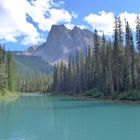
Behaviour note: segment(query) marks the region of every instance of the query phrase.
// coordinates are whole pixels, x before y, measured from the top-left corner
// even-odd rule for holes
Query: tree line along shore
[[[76,55],[70,55],[69,58],[68,64],[64,63],[63,61],[58,63],[54,66],[53,91],[64,94],[74,94],[99,98],[119,99],[126,100],[140,100],[140,17],[137,15],[136,22],[136,33],[131,32],[132,30],[127,20],[125,20],[125,31],[124,33],[122,23],[119,17],[115,17],[113,40],[107,40],[104,34],[100,37],[97,30],[94,31],[93,40],[95,46],[90,46],[86,50],[77,50]],[[136,40],[133,39],[135,33],[136,39]]]
[[[68,95],[78,95],[87,97],[100,98],[114,99],[125,100],[140,100],[140,17],[137,15],[136,22],[136,33],[132,32],[132,30],[127,21],[125,19],[125,31],[123,31],[122,21],[121,23],[120,17],[115,17],[113,39],[109,40],[105,35],[99,36],[98,32],[96,29],[93,34],[93,46],[90,46],[84,50],[78,49],[75,54],[69,56],[68,64],[61,61],[54,65],[54,72],[53,76],[37,73],[35,77],[21,78],[17,75],[17,71],[12,52],[8,51],[5,51],[4,46],[0,45],[0,95],[2,96],[19,92],[51,92],[59,94]],[[136,40],[133,39],[135,33]]]

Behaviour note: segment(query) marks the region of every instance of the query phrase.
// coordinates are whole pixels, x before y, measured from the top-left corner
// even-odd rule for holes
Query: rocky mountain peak
[[[81,29],[77,26],[73,26],[75,27],[71,30],[74,31],[81,31]]]
[[[52,26],[50,31],[48,35],[47,41],[45,42],[36,49],[29,53],[34,56],[39,56],[46,61],[50,63],[55,63],[58,61],[62,60],[67,61],[69,55],[75,52],[77,48],[86,48],[90,46],[93,46],[93,33],[89,31],[80,29],[80,28],[76,26],[71,30],[66,28],[65,25],[61,24],[63,25],[54,25]]]
[[[69,30],[64,26],[66,25],[62,24],[60,25],[52,25],[50,32],[59,32],[57,31],[62,32],[64,32],[62,31]]]

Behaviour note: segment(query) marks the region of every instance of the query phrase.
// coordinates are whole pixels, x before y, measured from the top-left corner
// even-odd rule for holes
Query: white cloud
[[[87,29],[89,28],[85,25],[75,25],[77,26],[81,29]]]
[[[120,13],[119,17],[120,15],[121,20],[123,25],[125,25],[125,19],[128,21],[130,26],[133,31],[137,30],[136,29],[136,18],[137,14],[135,13],[129,13],[126,11],[122,13]]]
[[[29,45],[39,43],[45,40],[39,36],[41,36],[36,27],[33,23],[29,22],[29,20],[27,20],[28,16],[36,23],[37,23],[39,29],[43,31],[49,31],[51,27],[53,24],[66,23],[70,23],[72,19],[72,18],[76,18],[75,14],[71,13],[60,7],[65,4],[64,3],[63,1],[59,1],[58,3],[54,3],[53,0],[31,0],[30,2],[26,0],[0,0],[0,40],[4,40],[14,42],[18,41],[16,40],[16,36],[17,37],[23,36],[24,38],[21,43],[24,44]]]
[[[32,44],[36,44],[40,43],[45,42],[46,39],[37,37],[27,36],[25,37],[24,38],[21,42],[21,44],[26,45]]]
[[[72,16],[69,12],[62,9],[51,9],[50,12],[50,17],[53,21],[58,22],[71,22]]]
[[[65,4],[64,1],[60,1],[57,3],[55,3],[51,0],[35,0],[37,1],[32,1],[32,5],[33,5],[30,12],[29,13],[29,14],[38,25],[39,28],[44,31],[48,31],[52,28],[51,27],[53,24],[66,23],[70,24],[72,19],[73,18],[77,18],[78,16],[75,12],[71,12],[71,13],[66,10],[62,8],[61,9],[60,7],[62,7],[60,6]],[[57,7],[58,7],[60,8],[54,8],[57,4]]]
[[[93,30],[96,29],[100,32],[99,33],[100,35],[103,31],[106,35],[111,35],[113,33],[114,21],[115,14],[113,12],[109,12],[101,11],[97,14],[92,13],[85,17],[84,20],[85,21],[91,26]],[[129,23],[131,28],[132,28],[133,31],[135,31],[135,27],[136,25],[135,23],[136,19],[136,15],[138,14],[134,13],[129,13],[125,11],[125,12],[119,14],[120,17],[124,28],[125,24],[124,20],[126,17],[126,19]]]
[[[114,14],[111,12],[107,13],[103,11],[102,11],[97,14],[92,14],[92,13],[87,16],[86,16],[84,20],[90,25],[91,25],[93,29],[96,29],[100,32],[105,32],[106,35],[107,33],[107,35],[112,33],[113,29],[114,18]]]
[[[65,27],[71,30],[73,29],[75,25],[70,23],[66,23],[68,24],[65,24]]]
[[[78,14],[73,11],[72,14],[73,17],[76,18],[78,17]]]
[[[58,3],[54,3],[52,2],[55,7],[60,7],[66,4],[65,3],[65,2],[60,0]]]
[[[66,3],[63,1],[59,1],[59,5],[64,5]]]
[[[1,18],[0,27],[0,38],[5,40],[7,41],[16,42],[16,37],[21,35],[28,36],[39,37],[39,35],[36,29],[31,23],[27,22],[26,17],[27,19],[26,11],[29,6],[29,3],[27,1],[21,0],[13,0],[16,2],[14,2],[10,0],[2,0],[4,1],[0,1],[0,20]]]
[[[80,28],[81,29],[88,29],[88,26],[84,25],[77,25],[79,24],[75,25],[70,23],[66,24],[65,23],[65,27],[71,30],[76,26]]]
[[[36,10],[35,11],[36,7],[33,12],[30,14],[34,21],[38,23],[38,27],[42,30],[44,31],[48,31],[50,30],[52,25],[54,24],[65,23],[69,23],[69,25],[73,17],[74,19],[75,17],[76,16],[63,9],[59,9],[51,8],[46,16],[47,16],[49,17],[45,17],[46,10],[45,13],[41,13],[44,11],[40,11],[40,14],[38,11],[37,13],[35,12],[40,10]]]

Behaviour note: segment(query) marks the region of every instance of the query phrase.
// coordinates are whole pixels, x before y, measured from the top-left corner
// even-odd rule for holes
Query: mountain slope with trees
[[[32,77],[39,73],[50,75],[53,74],[53,66],[48,63],[44,61],[39,57],[34,56],[18,55],[14,53],[14,58],[17,69],[17,75],[22,78],[25,78]]]

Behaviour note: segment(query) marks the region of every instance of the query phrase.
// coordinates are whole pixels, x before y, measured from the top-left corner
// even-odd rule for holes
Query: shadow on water
[[[104,107],[111,107],[111,104],[110,103],[106,104],[108,103],[102,103],[98,104],[87,104],[77,105],[67,106],[69,105],[65,106],[57,106],[53,107],[55,106],[43,108],[32,108],[32,110],[53,110],[51,109],[55,110],[59,110],[72,109],[78,109],[83,108],[81,109],[87,108],[85,109],[90,108]]]

